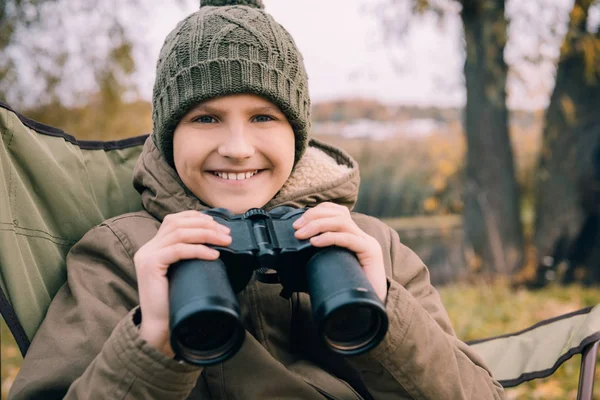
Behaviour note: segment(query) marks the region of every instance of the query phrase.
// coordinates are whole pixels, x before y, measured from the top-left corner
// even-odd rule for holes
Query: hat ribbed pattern
[[[250,93],[265,97],[277,105],[286,116],[293,127],[296,138],[295,161],[299,160],[307,145],[310,126],[310,101],[308,91],[308,81],[302,57],[289,33],[261,9],[242,6],[205,6],[179,23],[175,29],[167,36],[159,57],[153,94],[153,133],[156,144],[169,163],[173,166],[173,155],[172,138],[174,130],[182,117],[197,103],[213,98],[231,94]]]

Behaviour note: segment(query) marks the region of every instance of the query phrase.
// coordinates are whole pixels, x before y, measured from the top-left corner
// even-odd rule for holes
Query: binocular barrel
[[[333,351],[347,356],[361,354],[378,345],[385,336],[388,328],[388,320],[384,306],[366,277],[355,255],[349,251],[338,247],[329,247],[317,252],[309,261],[306,267],[306,274],[311,301],[313,318],[318,328],[319,334],[324,341]]]
[[[228,280],[226,268],[222,261],[183,260],[169,267],[170,313],[170,343],[177,356],[189,363],[203,366],[216,364],[224,361],[234,355],[242,345],[245,335],[245,330],[240,321],[239,305]]]
[[[245,330],[241,323],[239,305],[231,287],[223,261],[184,260],[174,264],[169,269],[170,301],[170,343],[177,356],[189,363],[199,365],[213,365],[224,361],[234,355],[242,345],[245,335]],[[388,328],[388,321],[384,306],[372,288],[354,254],[347,250],[337,247],[321,249],[312,256],[304,268],[298,264],[298,272],[305,273],[311,300],[313,317],[320,336],[333,351],[343,355],[355,355],[363,353],[376,346],[384,337]]]

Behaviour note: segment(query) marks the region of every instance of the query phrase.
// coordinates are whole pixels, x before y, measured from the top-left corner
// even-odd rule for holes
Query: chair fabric
[[[513,387],[530,380],[547,377],[554,373],[560,365],[576,354],[581,354],[585,347],[591,343],[600,340],[600,304],[539,322],[531,327],[518,332],[490,338],[468,342],[486,361],[496,379],[505,387]]]
[[[58,129],[43,125],[19,115],[4,103],[0,103],[0,134],[3,142],[0,148],[0,275],[0,287],[14,310],[28,338],[32,339],[42,320],[53,296],[66,280],[65,258],[69,249],[93,226],[112,216],[141,209],[140,197],[132,185],[132,170],[147,135],[118,141],[107,142],[95,141],[79,141]]]

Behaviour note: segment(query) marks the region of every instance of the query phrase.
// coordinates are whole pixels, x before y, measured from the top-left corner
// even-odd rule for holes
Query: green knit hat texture
[[[173,167],[173,133],[181,118],[194,106],[200,102],[225,95],[249,93],[264,97],[279,107],[292,126],[295,136],[295,163],[301,158],[307,146],[310,127],[310,100],[308,90],[308,80],[302,56],[289,33],[266,12],[261,0],[202,0],[198,11],[181,21],[166,38],[159,56],[153,93],[153,138],[159,150]]]

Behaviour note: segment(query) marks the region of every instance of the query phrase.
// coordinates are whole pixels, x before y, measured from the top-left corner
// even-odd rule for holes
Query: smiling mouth
[[[229,172],[211,171],[211,173],[225,180],[237,181],[249,179],[250,178],[262,171],[263,170],[255,170],[251,171],[241,172],[239,173]]]

